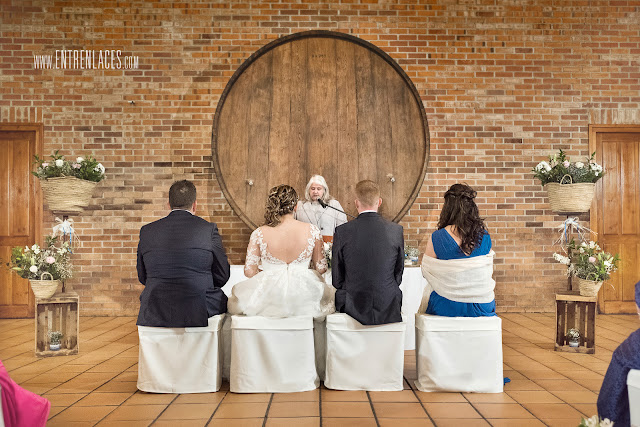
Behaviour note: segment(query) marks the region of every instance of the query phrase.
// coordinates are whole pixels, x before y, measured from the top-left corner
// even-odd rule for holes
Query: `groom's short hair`
[[[169,191],[169,204],[171,209],[190,209],[196,200],[196,188],[194,184],[187,180],[181,180],[173,183]]]
[[[356,197],[359,202],[363,205],[367,207],[372,207],[377,206],[380,197],[380,193],[379,188],[376,183],[370,180],[364,180],[357,183],[355,189]]]

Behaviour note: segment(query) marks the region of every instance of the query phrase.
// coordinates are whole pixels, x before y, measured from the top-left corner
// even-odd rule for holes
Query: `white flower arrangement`
[[[581,422],[578,427],[613,427],[614,423],[607,418],[601,419],[597,414],[589,418],[582,418]]]
[[[586,164],[582,162],[571,163],[563,151],[559,149],[559,153],[549,157],[549,161],[543,161],[537,164],[533,170],[535,178],[538,178],[543,186],[551,182],[563,184],[578,183],[594,183],[600,179],[604,174],[603,167],[595,162],[595,152],[586,160]],[[567,175],[571,177],[570,182]]]

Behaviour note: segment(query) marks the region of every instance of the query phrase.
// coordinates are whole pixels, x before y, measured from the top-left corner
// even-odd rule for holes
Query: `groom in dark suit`
[[[356,196],[355,204],[359,214],[356,219],[335,228],[332,253],[332,282],[336,288],[335,301],[336,311],[346,313],[364,325],[374,325],[401,322],[402,292],[399,288],[404,268],[404,251],[403,226],[386,220],[377,213],[382,201],[378,187],[373,181],[367,180],[358,183],[355,188]]]
[[[169,205],[171,212],[165,217],[141,228],[137,256],[137,269],[139,281],[146,286],[140,297],[141,302],[137,325],[160,327],[203,327],[208,325],[208,318],[226,312],[227,298],[221,288],[229,280],[230,268],[216,224],[207,221],[195,215],[196,207],[196,188],[192,182],[185,180],[174,182],[169,191]]]

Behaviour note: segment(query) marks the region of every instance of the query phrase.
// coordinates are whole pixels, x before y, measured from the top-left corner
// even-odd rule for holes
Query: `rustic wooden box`
[[[35,307],[35,354],[39,357],[72,355],[78,353],[79,300],[78,295],[74,292],[67,292],[65,293],[56,293],[51,298],[45,299],[36,298]],[[49,341],[48,332],[59,331],[63,333],[60,350],[55,351],[49,350]]]
[[[589,297],[581,296],[576,292],[574,293],[556,294],[556,327],[555,350],[560,351],[595,354],[595,326],[597,297]],[[572,328],[580,330],[580,343],[578,347],[570,347],[566,338],[567,332]]]

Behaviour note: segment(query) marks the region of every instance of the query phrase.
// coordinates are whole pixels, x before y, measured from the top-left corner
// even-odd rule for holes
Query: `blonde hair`
[[[324,189],[324,193],[320,199],[327,204],[332,198],[329,193],[328,185],[327,185],[326,181],[323,176],[319,175],[313,175],[306,186],[305,191],[305,198],[307,201],[311,201],[311,198],[309,192],[311,185],[314,183],[321,185]]]
[[[268,226],[274,227],[281,222],[281,217],[293,212],[298,200],[297,192],[291,186],[283,184],[270,189],[267,199],[264,217],[265,219],[265,224]]]
[[[370,180],[364,180],[357,183],[355,189],[356,197],[359,202],[366,207],[377,207],[378,201],[380,197],[380,192],[378,187],[376,183]]]

